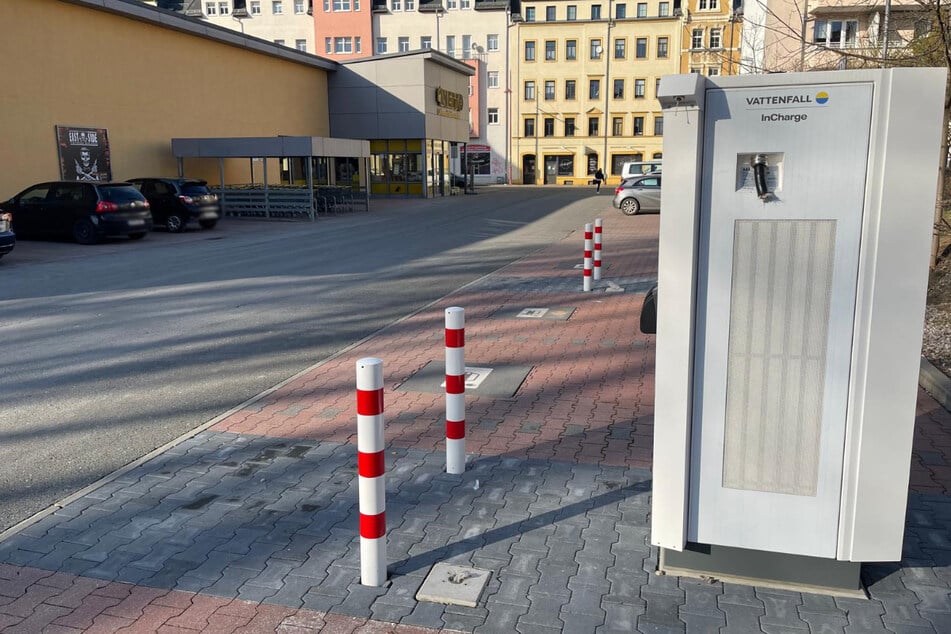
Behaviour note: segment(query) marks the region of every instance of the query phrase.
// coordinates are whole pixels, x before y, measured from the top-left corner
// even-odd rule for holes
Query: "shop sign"
[[[463,94],[452,92],[437,86],[435,94],[437,109],[438,114],[455,118],[460,118],[465,104],[465,99]]]
[[[74,181],[108,181],[112,179],[109,143],[106,129],[98,128],[84,128],[61,126],[55,126],[60,166],[60,175],[63,180]]]

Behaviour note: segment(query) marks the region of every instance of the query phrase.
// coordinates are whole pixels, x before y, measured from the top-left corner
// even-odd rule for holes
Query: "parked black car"
[[[182,178],[135,178],[128,181],[134,184],[150,203],[154,225],[165,227],[168,231],[177,233],[185,230],[190,221],[196,220],[201,227],[207,229],[213,228],[219,220],[221,213],[218,197],[209,190],[206,181]]]
[[[102,237],[121,236],[136,240],[144,237],[153,225],[148,202],[132,184],[124,182],[57,181],[33,185],[0,205],[0,212],[13,213],[13,230],[22,238],[71,237],[80,244],[94,244]]]
[[[0,258],[9,253],[14,249],[16,241],[15,234],[12,229],[12,214],[8,212],[2,212],[0,215]]]

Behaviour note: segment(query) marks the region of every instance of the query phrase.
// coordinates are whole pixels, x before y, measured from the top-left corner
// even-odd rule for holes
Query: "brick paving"
[[[630,218],[605,214],[604,278],[589,295],[581,293],[581,273],[569,267],[579,259],[580,235],[573,235],[468,286],[286,382],[196,434],[39,520],[0,543],[0,632],[422,632],[438,630],[485,633],[624,632],[951,632],[951,415],[922,390],[919,396],[904,558],[901,563],[865,565],[863,572],[870,598],[863,600],[655,575],[657,552],[649,543],[654,341],[636,330],[642,294],[656,276],[656,216]],[[384,360],[387,461],[388,584],[381,589],[360,586],[355,434],[354,365],[365,355]],[[443,395],[397,389],[422,367],[443,357],[443,309],[455,305],[466,308],[466,364],[480,367],[531,366],[529,373],[510,399],[467,394],[467,471],[461,477],[444,474]],[[420,602],[414,596],[433,565],[439,561],[490,570],[491,578],[475,609]],[[569,306],[576,309],[568,321],[500,318],[514,308]]]

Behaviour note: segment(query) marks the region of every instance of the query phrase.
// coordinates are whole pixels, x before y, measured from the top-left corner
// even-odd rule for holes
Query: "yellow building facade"
[[[734,0],[689,0],[685,5],[683,28],[680,73],[694,72],[709,76],[738,74],[740,70],[740,53],[742,37],[742,15],[734,7]]]
[[[588,184],[599,167],[604,171],[609,185],[618,183],[623,162],[662,158],[663,119],[656,93],[660,76],[680,72],[683,32],[678,2],[663,0],[640,2],[602,2],[587,0],[558,0],[546,2],[523,2],[516,20],[510,52],[511,149],[510,153],[513,183],[579,185]]]

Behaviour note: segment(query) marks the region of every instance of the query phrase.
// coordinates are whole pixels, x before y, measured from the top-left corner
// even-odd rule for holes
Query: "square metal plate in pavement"
[[[466,391],[467,395],[497,398],[512,398],[515,394],[531,370],[533,366],[504,366],[473,363],[466,363]],[[400,391],[430,393],[440,394],[445,392],[445,361],[430,361],[396,389]]]
[[[516,308],[503,307],[491,315],[491,318],[512,319],[541,319],[550,320],[567,321],[576,309],[575,307],[558,306],[554,307],[514,307]]]
[[[490,571],[469,567],[456,566],[444,563],[437,563],[433,568],[415,596],[418,601],[426,601],[451,605],[460,605],[470,607],[477,607],[479,598],[490,576]]]

